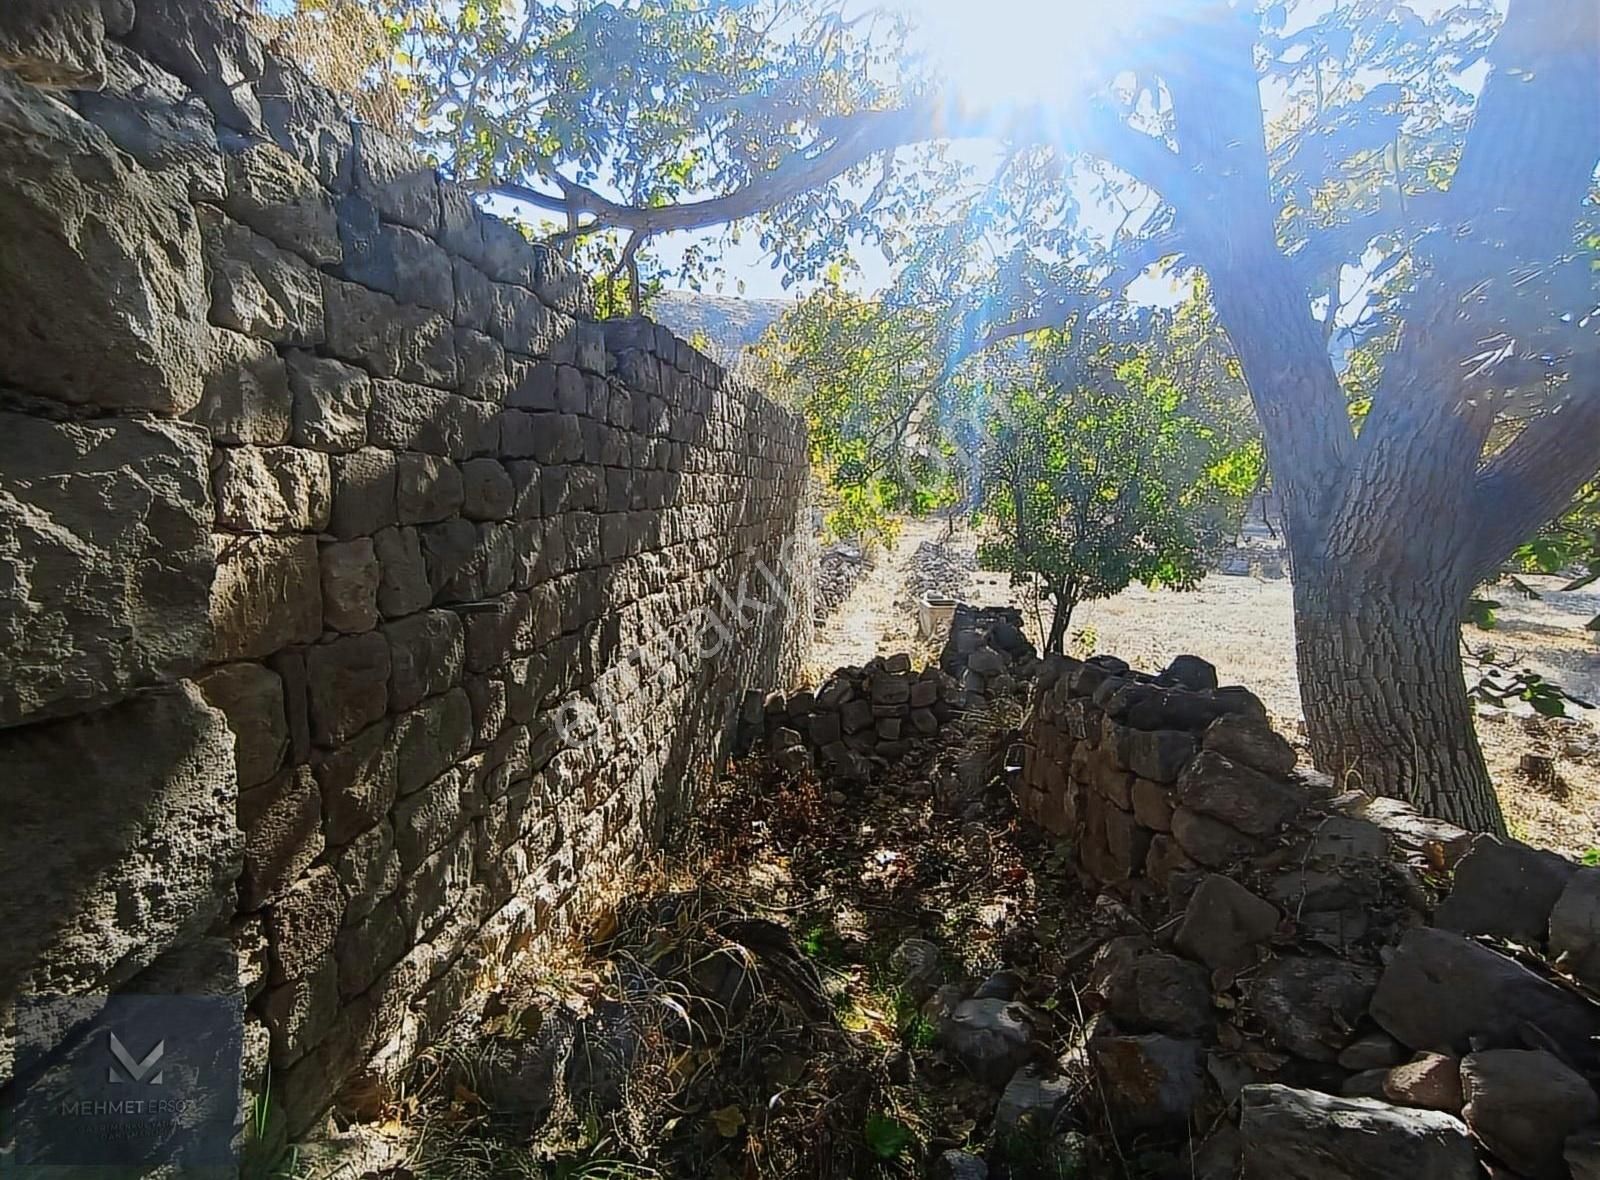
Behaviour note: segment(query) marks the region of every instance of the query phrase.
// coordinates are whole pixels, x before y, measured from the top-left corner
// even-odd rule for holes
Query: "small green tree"
[[[1053,330],[1036,336],[1021,370],[990,389],[995,406],[984,444],[980,520],[987,533],[978,553],[985,566],[1010,572],[1015,582],[1031,582],[1054,606],[1044,648],[1060,653],[1077,604],[1114,595],[1135,581],[1185,590],[1197,586],[1218,546],[1236,530],[1241,511],[1260,475],[1264,458],[1254,434],[1231,431],[1205,400],[1193,398],[1156,362],[1154,343],[1127,348],[1108,344],[1086,356],[1087,343]]]

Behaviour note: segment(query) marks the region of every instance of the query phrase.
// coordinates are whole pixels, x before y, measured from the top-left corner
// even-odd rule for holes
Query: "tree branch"
[[[1530,422],[1516,438],[1483,467],[1474,483],[1471,512],[1481,524],[1473,556],[1475,584],[1492,576],[1516,547],[1527,540],[1542,526],[1566,509],[1579,489],[1600,471],[1600,379],[1591,368],[1581,379],[1585,387],[1574,391],[1562,406]]]
[[[930,102],[902,109],[861,112],[829,121],[822,128],[826,146],[791,156],[771,172],[754,178],[726,194],[702,200],[656,207],[631,205],[610,200],[593,189],[553,173],[560,193],[551,193],[515,182],[488,182],[480,190],[550,209],[593,217],[584,229],[617,228],[652,234],[698,229],[748,218],[769,210],[795,196],[828,183],[880,153],[912,144],[949,130],[942,117],[942,107]]]

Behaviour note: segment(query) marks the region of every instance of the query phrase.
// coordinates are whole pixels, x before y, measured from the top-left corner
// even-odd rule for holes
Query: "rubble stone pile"
[[[963,603],[957,605],[940,659],[940,667],[959,683],[971,708],[978,709],[995,699],[1018,699],[1026,696],[1032,678],[1040,668],[1037,653],[1025,634],[1023,616],[1012,607],[976,607]]]
[[[815,611],[816,622],[823,623],[845,601],[861,578],[871,569],[873,564],[860,545],[850,542],[840,542],[821,548],[818,560]]]
[[[806,688],[790,693],[746,693],[740,719],[740,744],[744,749],[763,740],[779,766],[795,772],[814,764],[831,778],[860,784],[871,780],[878,769],[908,757],[915,749],[928,744],[965,709],[965,698],[955,679],[933,665],[916,672],[909,654],[899,653],[874,659],[863,667],[841,667],[817,689]]]
[[[1600,1002],[1600,872],[1546,852],[1428,819],[1400,802],[1338,791],[1327,777],[1297,770],[1295,750],[1269,727],[1260,701],[1244,688],[1220,687],[1210,664],[1183,656],[1158,677],[1140,674],[1108,656],[1082,662],[1052,656],[1039,675],[1018,796],[1023,812],[1070,843],[1085,881],[1130,915],[1125,934],[1099,947],[1082,1000],[1093,1015],[1074,1049],[1056,1062],[1018,1061],[1005,1090],[1012,1105],[1049,1124],[1078,1090],[1050,1079],[1094,1075],[1117,1132],[1213,1133],[1190,1161],[1193,1175],[1261,1180],[1409,1176],[1466,1180],[1483,1176],[1600,1177]],[[1009,1045],[1027,1013],[978,1011],[973,998],[952,1011],[951,1021],[982,1025],[990,1042]]]

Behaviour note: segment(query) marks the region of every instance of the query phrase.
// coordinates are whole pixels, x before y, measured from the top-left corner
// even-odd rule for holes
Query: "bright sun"
[[[1060,102],[1079,92],[1085,71],[1092,68],[1117,40],[1131,33],[1138,15],[1150,0],[990,0],[989,4],[969,0],[901,0],[918,27],[913,39],[968,102],[983,106],[1003,107]]]

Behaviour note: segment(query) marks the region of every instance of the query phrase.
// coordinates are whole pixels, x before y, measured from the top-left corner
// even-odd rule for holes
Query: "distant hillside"
[[[647,314],[688,341],[700,335],[710,344],[713,357],[725,365],[731,365],[745,347],[755,342],[792,304],[784,299],[747,299],[674,290],[660,292],[647,309]]]

